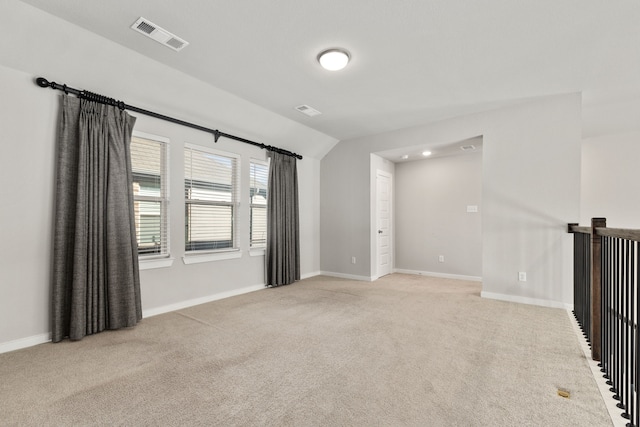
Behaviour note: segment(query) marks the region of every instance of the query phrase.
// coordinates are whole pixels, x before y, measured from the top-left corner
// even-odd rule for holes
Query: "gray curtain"
[[[276,286],[290,284],[300,279],[299,219],[298,206],[298,190],[296,158],[274,152],[268,152],[271,159],[268,184],[267,222],[266,277],[266,286]]]
[[[67,337],[73,340],[108,329],[116,329],[135,325],[142,317],[139,280],[139,272],[134,217],[130,152],[130,140],[135,118],[114,107],[63,95],[59,126],[54,241],[52,307],[52,341],[58,342]]]

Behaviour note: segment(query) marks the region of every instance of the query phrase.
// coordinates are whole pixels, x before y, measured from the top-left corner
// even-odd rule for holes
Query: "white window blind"
[[[250,247],[263,247],[266,245],[267,223],[267,202],[268,180],[268,163],[254,160],[250,163],[250,207],[251,214],[250,225]]]
[[[234,249],[238,247],[236,239],[236,220],[238,208],[238,179],[239,157],[232,154],[211,150],[201,147],[185,145],[185,248],[186,252],[203,251],[210,251],[224,249]]]
[[[160,137],[156,138],[150,135],[134,132],[130,145],[132,169],[134,202],[134,210],[138,253],[140,257],[168,256],[169,252],[168,237],[168,193],[167,150],[168,140]]]

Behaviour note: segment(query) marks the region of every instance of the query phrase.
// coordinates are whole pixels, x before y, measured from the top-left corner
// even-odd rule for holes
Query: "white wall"
[[[483,292],[485,296],[555,306],[572,302],[571,241],[566,231],[566,223],[573,222],[579,217],[580,201],[580,95],[573,94],[544,98],[509,108],[456,118],[432,124],[341,142],[321,160],[321,270],[363,276],[370,276],[371,263],[349,265],[351,255],[365,260],[370,259],[371,229],[368,154],[396,147],[411,147],[427,143],[440,144],[458,141],[483,135],[483,166],[482,208]],[[528,272],[528,282],[522,283],[517,281],[519,270]]]
[[[640,131],[626,133],[600,136],[582,140],[582,165],[581,206],[580,225],[590,225],[592,217],[606,217],[608,227],[640,229],[640,179],[638,179],[638,161],[640,157]]]
[[[481,228],[482,170],[482,152],[478,151],[471,153],[464,153],[444,157],[420,160],[397,164],[395,169],[396,269],[406,271],[461,276],[477,279],[482,275],[482,232]],[[474,205],[478,207],[478,212],[472,213],[467,212],[467,205]],[[439,262],[439,255],[444,255],[444,262]]]
[[[335,144],[336,140],[199,81],[20,2],[4,2],[0,22],[0,123],[3,134],[0,159],[0,195],[2,202],[0,211],[0,351],[48,340],[50,329],[50,283],[56,123],[61,92],[37,87],[33,80],[38,76],[112,96],[128,103],[258,141],[296,151],[306,157],[298,163],[301,231],[301,271],[304,276],[316,274],[320,269],[319,246],[319,158]],[[248,205],[241,204],[240,220],[244,223],[240,228],[243,256],[239,259],[188,265],[182,263],[183,248],[182,147],[187,142],[239,153],[247,177],[249,158],[264,158],[265,152],[255,147],[222,138],[215,145],[212,136],[198,131],[134,113],[139,118],[134,129],[170,138],[171,254],[175,259],[172,267],[141,271],[142,304],[146,314],[256,287],[264,283],[263,258],[248,255]]]

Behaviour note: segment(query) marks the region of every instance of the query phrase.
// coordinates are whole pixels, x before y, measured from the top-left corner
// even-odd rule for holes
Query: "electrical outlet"
[[[351,259],[351,263],[354,264],[356,264],[356,257],[352,257]]]
[[[518,275],[518,280],[521,282],[525,282],[527,281],[527,277],[526,272],[519,272]]]
[[[445,260],[444,255],[439,255],[438,260],[438,261],[442,263],[446,261]]]

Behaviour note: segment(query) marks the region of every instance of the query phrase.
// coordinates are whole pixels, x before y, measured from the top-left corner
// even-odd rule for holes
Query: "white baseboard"
[[[354,280],[362,281],[366,281],[370,282],[374,280],[372,277],[355,275],[339,273],[334,272],[322,271],[321,274],[327,276],[347,279]]]
[[[260,284],[232,290],[194,299],[184,301],[151,309],[143,310],[143,318],[151,317],[157,315],[190,307],[222,299],[247,293],[264,289],[266,288],[264,284]]]
[[[462,275],[443,273],[424,271],[413,270],[403,269],[394,269],[394,272],[399,273],[417,275],[421,275],[433,277],[454,279],[472,281],[482,282],[482,277],[476,276],[472,276]]]
[[[3,343],[0,343],[0,354],[33,346],[51,341],[51,333],[47,332],[49,333],[40,334],[11,341]]]
[[[301,275],[301,280],[317,276],[322,275],[322,272],[320,271],[315,271],[317,272],[313,272],[304,274]]]
[[[494,293],[482,291],[480,296],[483,298],[519,303],[524,304],[533,305],[552,308],[557,308],[566,309],[567,305],[561,302],[550,300],[541,299],[510,295]]]
[[[222,299],[255,291],[265,289],[265,284],[260,284],[224,292],[204,297],[184,301],[177,303],[151,309],[143,310],[143,318],[151,317],[157,315],[178,310],[197,305]],[[51,332],[44,333],[3,343],[0,343],[0,354],[33,346],[51,341]]]

